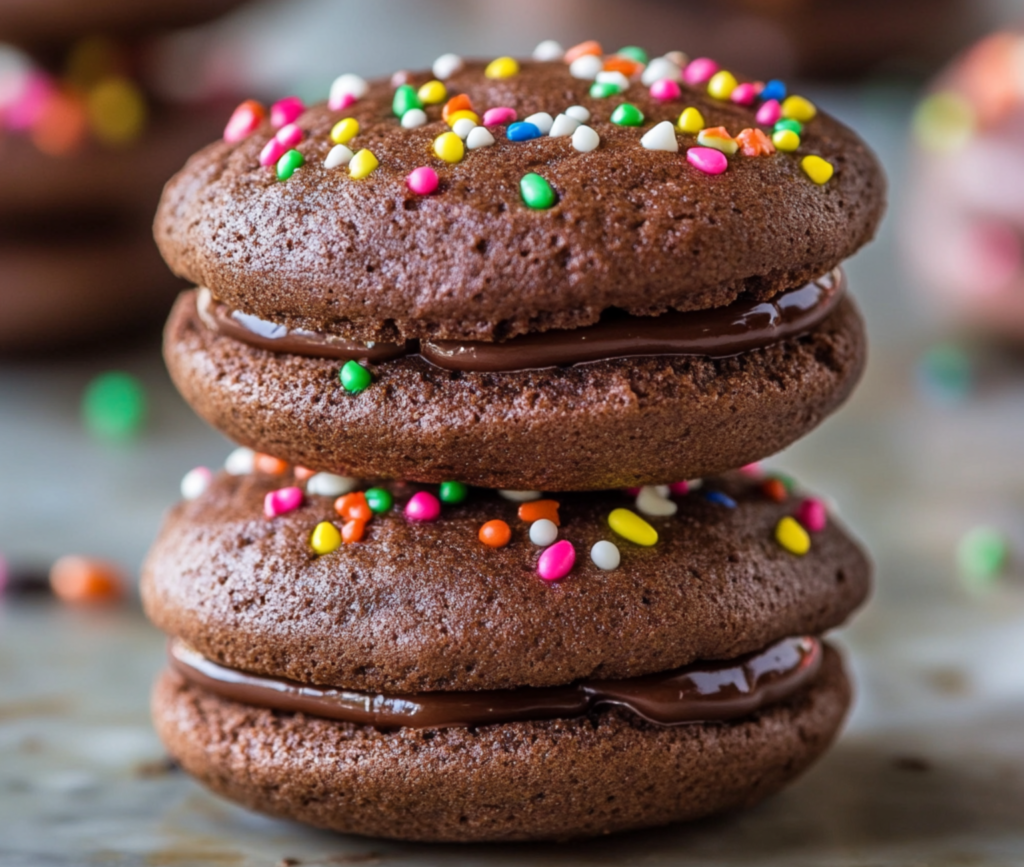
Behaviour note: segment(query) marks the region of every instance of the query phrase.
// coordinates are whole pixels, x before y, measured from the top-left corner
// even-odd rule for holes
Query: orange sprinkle
[[[761,129],[748,128],[741,131],[735,138],[740,145],[742,153],[747,156],[771,155],[775,153],[776,149],[770,139]]]
[[[518,517],[522,520],[531,523],[541,519],[551,520],[556,526],[560,526],[558,510],[560,504],[556,501],[548,499],[543,499],[524,503],[519,506]]]
[[[601,45],[597,41],[589,40],[572,47],[567,50],[564,57],[565,63],[570,64],[580,57],[587,55],[593,55],[600,56],[604,53]]]
[[[125,582],[122,572],[116,565],[106,561],[75,555],[68,555],[57,560],[51,568],[49,577],[52,590],[59,599],[65,602],[75,604],[87,604],[108,603],[117,599],[123,595]]]
[[[52,156],[59,156],[71,153],[83,143],[87,128],[87,117],[85,107],[81,100],[71,94],[63,93],[54,93],[47,101],[39,118],[32,128],[31,137],[36,147],[45,154]]]
[[[482,526],[479,531],[478,537],[481,542],[489,547],[498,548],[506,546],[509,542],[511,538],[511,531],[509,525],[505,522],[497,519],[489,521]]]
[[[604,62],[603,71],[615,72],[619,72],[628,77],[638,74],[643,70],[644,66],[631,58],[615,55]]]
[[[763,483],[761,487],[762,492],[770,499],[778,503],[782,503],[786,501],[788,494],[785,485],[780,479],[774,478],[770,478]]]
[[[298,481],[306,481],[318,472],[301,466],[294,466],[294,475]]]
[[[448,100],[442,111],[442,119],[447,122],[450,115],[458,111],[472,111],[473,109],[471,101],[468,95],[464,94],[459,94]]]
[[[348,544],[361,541],[365,531],[367,520],[352,519],[347,521],[343,526],[341,532],[342,539],[345,544]]]
[[[360,521],[365,523],[373,517],[373,513],[363,492],[354,492],[339,497],[334,504],[335,511],[347,521]]]
[[[281,475],[288,471],[289,465],[287,462],[267,454],[257,453],[254,457],[254,469],[259,472],[271,475]]]

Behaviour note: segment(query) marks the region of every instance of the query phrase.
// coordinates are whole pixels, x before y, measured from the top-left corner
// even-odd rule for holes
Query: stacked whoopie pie
[[[199,152],[167,186],[156,220],[156,239],[173,271],[203,288],[181,295],[166,329],[165,354],[176,385],[199,414],[242,445],[220,475],[193,470],[147,562],[143,588],[148,616],[171,637],[170,668],[155,687],[154,716],[163,741],[185,768],[215,790],[256,809],[341,831],[418,840],[501,840],[575,837],[687,819],[757,802],[803,772],[835,738],[851,697],[838,655],[819,636],[844,622],[868,593],[868,560],[818,500],[748,466],[805,434],[848,397],[865,364],[865,332],[838,265],[873,236],[885,203],[879,164],[858,137],[777,82],[753,83],[676,52],[650,61],[638,48],[607,56],[591,43],[566,53],[546,42],[534,61],[474,63],[446,54],[428,71],[370,83],[345,74],[322,105],[241,105],[222,140]]]

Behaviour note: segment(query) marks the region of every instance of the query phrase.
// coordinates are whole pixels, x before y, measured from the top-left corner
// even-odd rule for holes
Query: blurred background
[[[284,2],[0,0],[0,864],[252,864],[545,862],[716,864],[1024,864],[1024,183],[1024,36],[1024,3],[1013,0],[474,0],[288,0]],[[441,53],[528,56],[544,38],[570,45],[587,40],[708,56],[753,76],[781,78],[856,129],[878,153],[890,176],[890,211],[879,238],[847,266],[867,321],[873,354],[864,383],[846,408],[803,441],[767,463],[827,497],[876,558],[878,584],[871,604],[842,635],[858,682],[859,701],[840,746],[792,790],[744,816],[568,847],[423,849],[339,838],[253,816],[207,794],[167,763],[147,720],[148,685],[162,664],[163,638],[142,619],[134,589],[141,560],[186,472],[197,466],[219,467],[233,446],[195,417],[172,388],[159,355],[159,326],[180,286],[163,267],[149,236],[161,184],[195,149],[219,136],[233,106],[246,97],[321,99],[341,71],[373,76],[426,67]],[[51,585],[51,567],[69,555],[86,558],[91,581],[81,581],[82,561],[62,561],[68,580]]]

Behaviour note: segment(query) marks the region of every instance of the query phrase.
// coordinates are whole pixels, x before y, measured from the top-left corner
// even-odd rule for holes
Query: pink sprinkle
[[[757,94],[755,86],[751,83],[740,83],[733,91],[730,98],[733,103],[744,105],[752,105]]]
[[[679,496],[686,495],[689,491],[689,481],[678,481],[680,482],[673,483],[668,486],[671,494]]]
[[[537,568],[539,574],[544,580],[551,581],[559,580],[569,574],[574,564],[576,555],[573,545],[567,540],[562,540],[555,543],[543,551],[539,559]]]
[[[759,125],[772,126],[778,121],[781,116],[781,104],[776,100],[772,99],[765,102],[761,105],[756,114],[756,120]]]
[[[405,508],[405,514],[408,520],[422,522],[435,520],[440,516],[441,508],[439,500],[432,494],[424,490],[415,494],[408,502]]]
[[[298,144],[303,140],[304,134],[300,127],[293,123],[290,123],[281,128],[274,137],[288,148],[293,147]]]
[[[801,502],[796,513],[797,520],[810,532],[821,532],[827,526],[827,511],[825,505],[819,498],[807,498]]]
[[[328,104],[329,109],[336,111],[340,111],[353,105],[357,100],[355,96],[351,93],[345,92],[331,98]]]
[[[427,165],[416,169],[407,177],[407,183],[410,190],[419,195],[428,195],[436,191],[439,185],[439,178],[435,170]]]
[[[269,140],[260,153],[259,161],[261,166],[268,166],[276,164],[279,159],[289,148],[275,137]]]
[[[684,80],[689,84],[700,84],[709,81],[714,74],[719,70],[718,64],[714,61],[708,58],[696,58],[688,64],[684,72]]]
[[[507,107],[495,107],[487,110],[483,117],[483,125],[487,127],[510,124],[516,121],[517,117],[517,113],[514,109]]]
[[[2,118],[8,128],[14,130],[26,130],[34,126],[39,120],[50,101],[54,91],[54,87],[47,75],[37,72],[32,72],[24,80],[20,91],[13,101],[5,107]]]
[[[400,70],[393,73],[391,80],[391,86],[396,89],[402,85],[410,83],[412,76],[410,72],[406,70]]]
[[[292,511],[300,507],[303,501],[303,491],[297,487],[286,487],[267,493],[264,502],[264,514],[269,519]]]
[[[725,172],[728,167],[728,161],[724,153],[715,149],[704,147],[692,147],[687,152],[687,159],[689,163],[699,170],[707,174],[716,175]]]
[[[740,471],[751,476],[760,476],[762,472],[762,468],[759,462],[753,462],[740,468]]]
[[[271,108],[271,123],[275,128],[279,128],[294,122],[301,114],[305,108],[304,104],[298,97],[290,96],[276,102]]]
[[[256,111],[252,101],[246,101],[238,106],[232,114],[225,128],[223,136],[224,140],[231,143],[241,141],[253,133],[258,127],[261,121],[261,114]]]
[[[676,81],[669,79],[663,79],[653,83],[650,88],[650,93],[651,97],[657,100],[665,102],[679,99],[682,94],[681,88]]]

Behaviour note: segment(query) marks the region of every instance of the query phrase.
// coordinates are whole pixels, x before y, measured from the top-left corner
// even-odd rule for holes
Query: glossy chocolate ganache
[[[387,729],[400,727],[421,728],[470,727],[511,722],[576,717],[600,706],[621,706],[653,724],[669,726],[688,723],[725,721],[742,717],[789,697],[811,682],[820,670],[823,650],[820,640],[811,636],[785,639],[760,652],[736,660],[695,664],[664,673],[621,680],[586,680],[568,686],[468,692],[438,692],[402,695],[373,694],[331,687],[307,685],[292,681],[244,673],[210,661],[176,638],[169,643],[170,666],[190,683],[222,697],[245,704]]]
[[[669,312],[653,317],[640,317],[609,310],[597,324],[571,330],[558,330],[519,336],[502,342],[422,340],[399,344],[388,343],[358,344],[330,334],[293,329],[233,310],[215,299],[207,288],[197,292],[197,310],[204,323],[218,333],[270,351],[317,357],[378,363],[409,355],[419,355],[440,368],[469,372],[503,372],[546,368],[619,358],[668,355],[732,356],[810,331],[831,313],[845,290],[846,279],[840,268],[797,289],[789,290],[768,301],[739,300],[728,306],[701,311]]]

